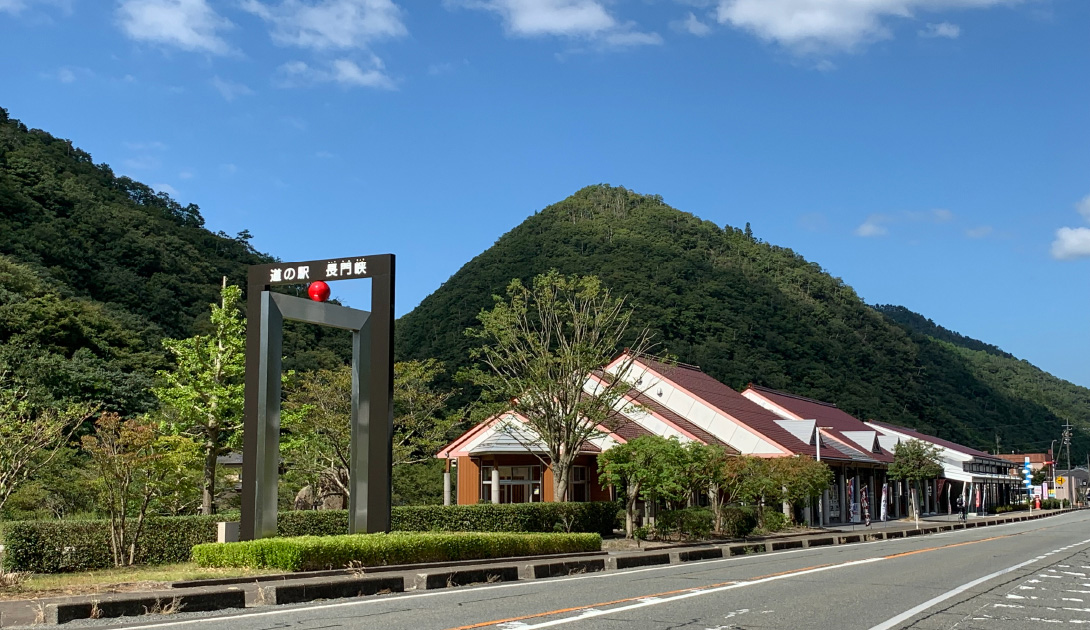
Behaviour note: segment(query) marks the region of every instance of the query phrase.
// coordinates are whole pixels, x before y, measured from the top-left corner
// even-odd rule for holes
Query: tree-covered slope
[[[122,413],[141,412],[154,403],[148,389],[155,371],[168,365],[161,338],[192,336],[207,324],[210,303],[218,301],[221,278],[244,286],[246,266],[273,260],[250,247],[247,232],[234,237],[206,230],[197,205],[183,205],[137,181],[115,175],[106,164],[95,164],[88,153],[41,130],[30,130],[0,107],[0,376],[6,370],[42,387],[55,397],[89,400]],[[349,339],[339,331],[290,324],[284,332],[289,368],[331,367],[350,355]]]
[[[756,240],[745,230],[721,227],[670,207],[658,196],[639,195],[618,187],[592,186],[533,215],[463,267],[398,324],[397,350],[403,358],[436,357],[455,367],[467,364],[470,341],[463,332],[512,278],[526,279],[554,267],[564,273],[597,274],[616,292],[628,296],[639,321],[653,330],[664,348],[684,362],[696,364],[715,377],[738,389],[751,382],[831,401],[857,416],[913,426],[979,448],[993,449],[998,434],[1003,449],[1046,449],[1065,417],[1085,428],[1090,422],[1090,408],[1071,402],[1085,400],[1090,391],[1047,375],[990,347],[971,349],[932,337],[906,317],[894,318],[866,305],[848,285],[790,250]],[[1034,384],[1050,382],[1049,390]]]

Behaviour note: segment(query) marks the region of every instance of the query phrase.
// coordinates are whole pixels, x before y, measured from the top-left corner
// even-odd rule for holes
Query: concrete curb
[[[400,571],[403,575],[356,576],[341,570],[316,572],[303,576],[290,574],[251,577],[230,581],[237,586],[214,588],[222,580],[176,583],[171,586],[176,590],[198,583],[202,586],[183,593],[178,590],[145,593],[139,596],[71,597],[44,604],[45,624],[59,624],[78,619],[105,618],[218,610],[251,606],[282,605],[326,599],[347,598],[413,590],[430,590],[474,584],[560,577],[583,573],[694,562],[787,550],[902,538],[955,530],[1020,522],[1064,514],[1075,510],[1067,509],[1043,514],[1039,513],[966,522],[932,523],[923,527],[866,532],[809,534],[801,537],[740,543],[693,545],[667,551],[654,549],[607,556],[605,552],[520,558],[367,568],[367,571],[388,573]],[[31,602],[6,602],[10,607],[17,604],[29,609]],[[8,610],[4,615],[5,620],[10,619]]]
[[[45,624],[59,624],[78,619],[109,618],[154,614],[167,615],[183,611],[188,612],[210,611],[231,608],[244,608],[246,603],[245,592],[237,589],[203,593],[181,594],[166,597],[158,596],[127,597],[64,603],[53,603],[45,605]]]

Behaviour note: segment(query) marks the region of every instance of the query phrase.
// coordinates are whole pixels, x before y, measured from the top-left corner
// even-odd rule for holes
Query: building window
[[[541,466],[499,466],[500,488],[500,503],[525,503],[542,501],[541,484]],[[481,466],[481,502],[492,502],[492,486],[491,482],[493,466]]]
[[[571,473],[570,500],[577,502],[585,502],[589,501],[589,494],[587,480],[587,466],[573,466]]]

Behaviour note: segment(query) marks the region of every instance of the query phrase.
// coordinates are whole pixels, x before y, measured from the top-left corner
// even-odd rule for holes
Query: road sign
[[[1055,478],[1056,483],[1059,485],[1064,485],[1065,481],[1065,478],[1061,476]]]

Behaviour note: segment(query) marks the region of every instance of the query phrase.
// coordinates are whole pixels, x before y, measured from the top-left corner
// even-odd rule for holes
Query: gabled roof
[[[737,450],[713,434],[664,406],[644,393],[629,397],[634,402],[686,433],[691,435],[704,444],[717,445],[725,448],[728,452],[738,454]],[[635,420],[622,427],[633,424],[640,426]]]
[[[975,457],[991,459],[999,459],[999,457],[988,453],[930,435],[924,434],[915,429],[900,426],[882,422],[871,420],[867,424],[899,433],[952,450],[952,451]]]
[[[815,456],[815,450],[812,444],[801,441],[777,423],[781,418],[744,397],[736,391],[701,371],[698,367],[683,364],[669,365],[650,357],[640,357],[636,359],[655,372],[661,377],[703,401],[707,405],[755,431],[788,453]]]
[[[889,463],[893,460],[892,453],[882,445],[874,428],[840,409],[834,404],[813,399],[760,386],[750,384],[742,395],[749,400],[753,397],[760,401],[753,404],[763,405],[767,404],[774,413],[797,420],[814,420],[818,426],[823,427],[823,434],[834,439],[851,452],[844,453],[854,460],[862,459],[879,462]]]

